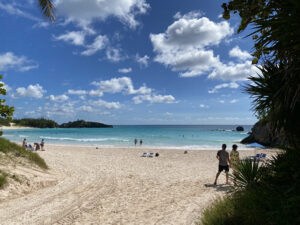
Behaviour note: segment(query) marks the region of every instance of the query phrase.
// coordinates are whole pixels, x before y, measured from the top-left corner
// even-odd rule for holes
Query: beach
[[[28,174],[33,177],[26,191],[9,189],[14,195],[9,194],[4,190],[0,190],[0,218],[1,224],[194,224],[199,221],[202,211],[219,196],[223,195],[229,190],[230,186],[225,185],[225,173],[220,175],[217,186],[212,186],[217,171],[218,163],[216,156],[217,149],[200,151],[192,150],[185,154],[183,150],[171,150],[134,147],[126,148],[114,147],[114,148],[75,146],[47,145],[45,152],[39,151],[40,156],[44,158],[50,169],[46,172],[28,168]],[[264,149],[264,150],[253,149],[240,151],[241,158],[263,152],[269,157],[277,151]],[[160,157],[141,157],[143,152],[158,152]],[[20,168],[11,166],[11,170],[17,173]]]

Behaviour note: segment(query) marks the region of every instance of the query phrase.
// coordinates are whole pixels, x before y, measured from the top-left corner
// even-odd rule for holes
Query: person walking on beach
[[[44,140],[43,138],[40,144],[41,147],[41,151],[45,151],[44,146]]]
[[[230,163],[229,154],[226,150],[226,144],[223,144],[222,146],[222,150],[219,150],[217,153],[216,157],[219,161],[219,165],[214,184],[215,185],[217,184],[217,180],[220,174],[223,170],[225,170],[226,176],[226,184],[228,184],[228,177],[229,167]]]
[[[135,137],[134,142],[135,146],[136,146],[138,141]]]
[[[239,152],[237,150],[238,147],[235,143],[232,147],[232,151],[230,153],[230,163],[231,161],[230,165],[233,170],[233,173],[237,173],[236,168],[240,161],[239,154]]]
[[[143,142],[141,138],[140,140],[140,145],[141,147]]]
[[[22,143],[22,146],[24,149],[26,144],[27,146],[27,142],[25,137]]]
[[[236,168],[238,165],[240,161],[239,154],[239,152],[237,150],[238,147],[235,143],[232,147],[232,151],[230,153],[230,167],[232,168],[233,172],[233,174],[237,174],[238,173],[236,169]],[[234,185],[236,183],[235,179],[234,181]]]

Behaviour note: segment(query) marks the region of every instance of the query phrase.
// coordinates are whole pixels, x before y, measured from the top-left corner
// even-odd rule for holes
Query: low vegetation
[[[8,119],[0,118],[0,126],[10,126],[10,121]]]
[[[7,174],[8,173],[3,172],[5,171],[0,170],[0,190],[7,182],[7,178],[6,180]]]
[[[242,224],[246,225],[261,224],[269,225],[282,224],[300,224],[299,204],[300,200],[300,152],[289,149],[287,151],[278,155],[264,165],[260,167],[259,172],[256,168],[254,161],[252,164],[246,163],[241,164],[238,170],[238,177],[243,178],[247,177],[247,179],[239,179],[239,185],[230,193],[222,199],[220,199],[208,208],[204,212],[201,224],[206,225],[238,225]]]
[[[55,121],[42,118],[37,119],[29,118],[26,118],[22,119],[14,119],[13,122],[14,123],[18,126],[32,127],[37,128],[55,128],[60,126],[55,122]]]
[[[22,157],[26,159],[30,162],[38,166],[43,169],[47,169],[48,167],[44,160],[36,153],[26,150],[20,146],[7,140],[3,138],[0,138],[0,152],[2,152],[7,155],[12,155],[15,157]]]

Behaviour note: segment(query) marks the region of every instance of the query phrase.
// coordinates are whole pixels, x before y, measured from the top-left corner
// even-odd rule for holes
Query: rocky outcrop
[[[249,136],[242,140],[241,143],[246,144],[254,143],[255,142],[265,146],[275,147],[280,146],[285,146],[287,145],[287,141],[285,140],[283,131],[274,131],[273,127],[272,127],[271,123],[267,122],[259,121],[253,127],[251,132]]]
[[[244,131],[244,128],[241,126],[237,126],[236,129],[236,131]]]

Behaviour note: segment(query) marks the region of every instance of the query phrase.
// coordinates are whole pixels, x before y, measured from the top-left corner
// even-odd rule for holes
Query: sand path
[[[0,203],[0,224],[128,224],[193,224],[198,221],[202,211],[216,196],[224,194],[228,187],[224,186],[212,187],[206,187],[205,184],[211,183],[215,175],[217,164],[215,157],[216,151],[189,151],[188,155],[178,150],[159,150],[160,156],[156,158],[146,158],[140,157],[142,151],[148,151],[137,149],[97,149],[89,147],[73,147],[51,146],[46,151],[38,153],[44,158],[52,170],[48,171],[57,178],[57,184],[31,193],[19,198]],[[244,151],[243,155],[251,155],[254,151]],[[225,179],[223,174],[220,178],[220,183],[224,183]]]

